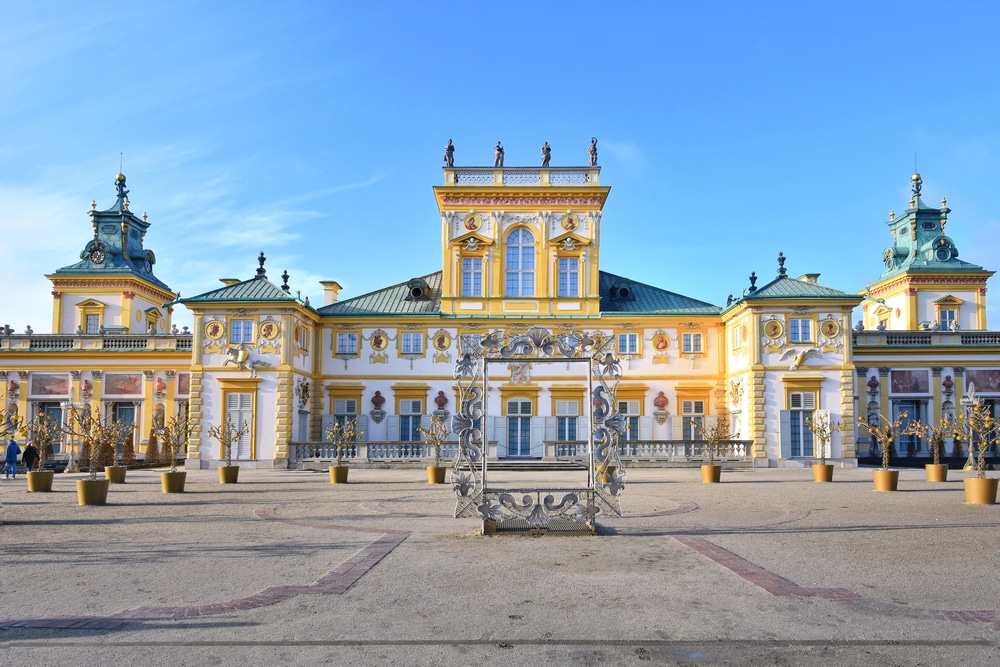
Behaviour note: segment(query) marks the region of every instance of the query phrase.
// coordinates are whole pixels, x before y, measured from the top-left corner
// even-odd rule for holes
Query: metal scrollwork
[[[627,418],[617,411],[616,390],[623,373],[619,360],[609,350],[612,339],[601,334],[572,331],[554,333],[542,327],[533,327],[517,332],[492,331],[485,334],[463,334],[459,341],[459,357],[453,373],[459,388],[458,410],[452,419],[452,428],[460,443],[451,478],[456,500],[455,517],[475,517],[498,524],[518,518],[532,530],[550,530],[555,520],[584,524],[593,531],[595,518],[602,514],[621,515],[620,498],[624,490],[626,476],[620,460],[617,443],[626,430]],[[578,363],[584,367],[591,390],[590,431],[588,435],[589,486],[582,488],[508,489],[490,488],[487,481],[488,411],[486,401],[490,364],[532,364],[545,363]]]

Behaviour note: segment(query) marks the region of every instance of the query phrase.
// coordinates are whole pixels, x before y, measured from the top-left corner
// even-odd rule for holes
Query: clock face
[[[152,265],[151,263],[148,259],[144,261],[144,268],[147,273],[151,273],[152,269]]]
[[[105,252],[99,248],[94,248],[90,253],[90,261],[96,264],[102,264],[105,260]]]

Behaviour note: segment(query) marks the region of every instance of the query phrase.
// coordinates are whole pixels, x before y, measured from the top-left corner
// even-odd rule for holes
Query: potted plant
[[[906,432],[926,440],[931,448],[934,463],[924,464],[928,482],[947,482],[948,465],[940,462],[940,455],[946,438],[955,434],[956,422],[946,415],[935,425],[927,424],[917,421],[912,423]]]
[[[113,445],[123,439],[125,430],[129,427],[116,419],[104,424],[101,418],[100,410],[86,411],[74,407],[70,409],[69,419],[63,428],[64,432],[83,439],[84,448],[89,454],[89,470],[88,479],[77,480],[78,501],[80,505],[106,505],[109,479],[97,479],[97,473],[102,449],[109,444]]]
[[[985,472],[985,462],[986,452],[989,447],[1000,442],[1000,421],[992,415],[992,406],[981,402],[972,392],[968,400],[967,414],[957,419],[956,431],[962,433],[969,442],[970,452],[975,448],[978,454],[975,467],[976,477],[968,477],[963,480],[967,504],[996,504],[999,479],[987,478]]]
[[[448,427],[443,419],[435,418],[431,419],[428,429],[419,426],[417,430],[423,435],[426,445],[433,450],[433,465],[427,467],[427,476],[429,484],[443,484],[445,480],[445,476],[447,468],[440,465],[440,449],[449,432]]]
[[[908,416],[908,412],[900,412],[893,421],[880,414],[874,421],[859,416],[858,423],[859,427],[867,430],[876,443],[876,445],[881,447],[882,455],[882,468],[873,471],[873,479],[875,491],[897,491],[899,470],[889,470],[889,464],[893,443],[904,429],[904,425]]]
[[[832,422],[828,410],[817,410],[815,419],[806,418],[805,425],[813,434],[819,461],[812,464],[812,470],[814,482],[823,483],[832,481],[834,465],[826,462],[827,452],[833,433],[845,430],[845,422]]]
[[[245,421],[238,425],[230,417],[221,426],[211,426],[209,430],[209,436],[218,440],[223,449],[226,465],[219,467],[219,478],[221,484],[235,484],[238,480],[239,466],[232,465],[231,457],[233,444],[238,442],[241,438],[249,432],[249,424]]]
[[[37,471],[27,472],[28,490],[32,492],[44,492],[51,491],[55,471],[45,469],[46,460],[52,452],[54,444],[59,440],[61,433],[59,425],[49,415],[41,413],[28,424],[29,442],[34,446],[38,453]]]
[[[357,429],[357,420],[346,420],[342,422],[335,422],[328,426],[325,431],[326,439],[333,444],[336,451],[336,465],[329,468],[330,483],[347,483],[349,466],[343,464],[343,457],[345,450],[353,446],[353,442],[362,436],[364,432]]]
[[[122,462],[122,453],[124,449],[126,440],[131,436],[131,426],[117,420],[113,423],[119,424],[116,431],[118,438],[113,441],[106,442],[101,446],[105,467],[105,475],[111,484],[120,484],[125,483],[127,468]]]
[[[696,422],[692,422],[696,430],[700,433],[707,444],[707,462],[701,465],[702,483],[719,483],[721,479],[721,465],[714,464],[715,454],[721,450],[722,443],[738,438],[740,433],[731,433],[728,413],[717,416],[714,424],[706,427]]]
[[[186,471],[177,469],[178,450],[183,445],[187,438],[188,426],[186,415],[177,414],[159,428],[159,436],[162,441],[164,451],[169,452],[170,458],[170,470],[161,473],[161,487],[163,493],[183,493],[186,479]]]

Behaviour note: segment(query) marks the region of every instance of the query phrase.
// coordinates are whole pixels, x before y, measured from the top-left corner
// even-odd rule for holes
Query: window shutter
[[[670,425],[671,439],[679,441],[683,439],[683,418],[676,416],[669,417]]]
[[[556,401],[556,416],[579,416],[579,403],[576,401]]]
[[[639,418],[639,440],[652,440],[652,417],[643,416]]]
[[[791,457],[791,438],[790,411],[786,410],[779,411],[780,457],[784,459]]]
[[[429,430],[431,426],[431,416],[425,414],[420,416],[420,427],[426,430]],[[422,433],[420,438],[423,439]]]
[[[553,441],[557,440],[557,417],[545,417],[544,440],[547,441]]]
[[[718,417],[713,415],[709,415],[704,417],[704,427],[706,431],[708,431],[716,426],[718,422]]]
[[[321,436],[321,440],[326,441],[327,439],[326,433],[328,428],[332,427],[335,422],[335,415],[322,415],[321,425],[322,431]]]
[[[498,443],[497,448],[497,453],[503,452],[505,456],[507,452],[507,418],[503,416],[490,416],[489,430],[487,436],[488,440],[496,441]]]
[[[544,430],[545,426],[543,417],[531,417],[531,432],[530,455],[534,457],[541,457],[545,454],[543,450]]]
[[[399,441],[400,433],[400,421],[398,415],[390,415],[386,417],[387,429],[387,440],[392,441]]]
[[[356,439],[359,441],[366,441],[370,440],[370,436],[368,426],[368,415],[358,415],[355,417],[356,421],[356,429],[363,432],[362,436]]]

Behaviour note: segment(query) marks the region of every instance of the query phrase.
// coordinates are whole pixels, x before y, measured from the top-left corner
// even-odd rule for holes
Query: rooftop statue
[[[495,167],[503,167],[504,157],[504,150],[502,146],[500,141],[498,141],[495,147],[494,152],[495,159],[494,164]]]
[[[548,143],[544,142],[541,148],[542,162],[541,167],[549,167],[550,160],[551,154],[551,149]]]
[[[449,139],[448,143],[444,150],[444,161],[446,167],[454,167],[454,147],[451,139]]]
[[[597,166],[598,153],[597,152],[597,141],[596,137],[593,137],[588,149],[589,163],[591,167]]]

